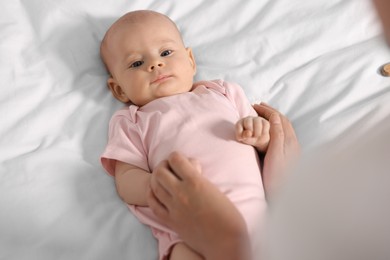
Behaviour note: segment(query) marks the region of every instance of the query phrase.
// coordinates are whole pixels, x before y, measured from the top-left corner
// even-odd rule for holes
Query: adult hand
[[[155,214],[172,229],[177,232],[187,245],[207,259],[251,259],[249,238],[246,225],[241,215],[231,201],[212,184],[200,174],[201,170],[197,163],[177,153],[172,153],[166,161],[162,161],[154,171],[151,178],[150,189],[148,197],[148,204]],[[272,108],[265,104],[253,105],[258,114],[270,122],[270,142],[264,159],[263,178],[265,189],[269,196],[272,190],[276,188],[287,166],[299,153],[299,145],[293,128],[288,119]]]
[[[288,168],[296,160],[300,153],[300,146],[294,130],[289,120],[283,115],[275,109],[264,103],[260,103],[253,106],[258,115],[266,119],[270,122],[270,141],[264,158],[262,175],[264,188],[267,200],[273,195],[285,178],[285,175]]]
[[[178,233],[187,245],[207,259],[250,259],[250,245],[246,225],[241,215],[231,201],[212,184],[200,174],[200,165],[178,153],[173,152],[166,161],[162,161],[153,172],[151,179],[148,201],[149,206],[158,217],[171,228]]]

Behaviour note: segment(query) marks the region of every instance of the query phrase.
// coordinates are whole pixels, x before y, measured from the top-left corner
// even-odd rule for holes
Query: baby
[[[264,152],[267,148],[269,141],[269,123],[257,115],[239,86],[220,80],[193,82],[193,78],[196,72],[196,64],[191,48],[185,48],[181,35],[174,22],[164,15],[151,11],[144,10],[127,13],[114,23],[107,32],[101,44],[101,56],[110,75],[107,81],[109,88],[116,99],[128,105],[114,114],[109,124],[109,140],[101,159],[102,165],[110,175],[114,176],[118,194],[142,223],[150,226],[153,234],[158,239],[160,259],[203,259],[200,255],[189,247],[171,230],[154,216],[147,203],[147,191],[153,169],[172,152],[178,151],[188,157],[196,159],[201,168],[200,172],[220,189],[237,207],[245,219],[251,239],[252,247],[259,245],[260,221],[263,217],[266,205],[257,151]]]

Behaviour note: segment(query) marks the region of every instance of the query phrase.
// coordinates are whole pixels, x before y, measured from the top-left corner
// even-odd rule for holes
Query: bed
[[[110,117],[122,105],[113,98],[106,87],[107,74],[99,56],[99,44],[106,30],[118,17],[131,10],[150,9],[167,14],[178,24],[187,45],[193,48],[198,67],[196,80],[221,78],[241,84],[251,102],[265,101],[286,115],[293,123],[304,153],[309,153],[332,143],[350,142],[389,122],[390,100],[390,80],[380,74],[380,67],[390,61],[390,49],[386,46],[379,21],[369,0],[327,0],[307,1],[273,0],[160,1],[156,0],[135,1],[71,0],[52,1],[44,0],[2,1],[0,12],[0,72],[2,83],[0,101],[0,259],[95,259],[157,259],[156,243],[148,227],[141,225],[117,196],[113,179],[106,174],[98,161],[107,140],[107,128]]]

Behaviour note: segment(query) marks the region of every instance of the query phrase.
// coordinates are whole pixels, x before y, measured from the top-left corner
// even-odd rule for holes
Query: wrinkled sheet
[[[196,80],[220,78],[240,83],[251,102],[265,101],[287,115],[294,125],[304,152],[310,152],[330,143],[337,144],[355,142],[389,121],[390,101],[390,78],[382,77],[378,71],[379,67],[390,60],[390,51],[385,45],[377,17],[369,0],[335,0],[293,1],[289,0],[173,1],[147,0],[143,1],[63,0],[58,1],[38,0],[20,0],[16,1],[2,1],[0,11],[0,219],[0,259],[105,259],[157,259],[157,247],[149,229],[138,222],[117,196],[113,180],[105,174],[99,162],[99,155],[103,151],[107,138],[107,127],[110,116],[122,105],[113,98],[106,87],[107,74],[99,58],[99,44],[105,32],[114,20],[126,12],[138,9],[150,9],[165,13],[177,22],[187,45],[193,48],[198,66]]]

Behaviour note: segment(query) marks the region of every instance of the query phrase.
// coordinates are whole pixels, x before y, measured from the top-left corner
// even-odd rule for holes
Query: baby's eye
[[[170,55],[172,52],[171,50],[166,50],[162,52],[161,55],[162,57]]]
[[[137,61],[133,63],[130,65],[130,68],[133,68],[141,66],[144,62],[142,61]]]

